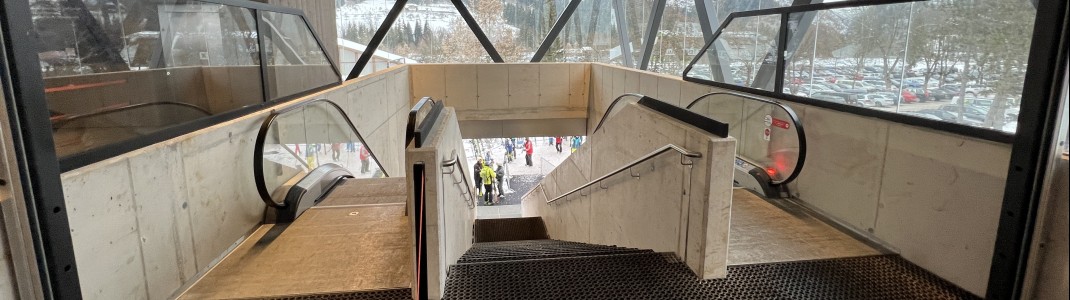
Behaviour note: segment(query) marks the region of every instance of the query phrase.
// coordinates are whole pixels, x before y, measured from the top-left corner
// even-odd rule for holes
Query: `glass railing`
[[[269,105],[271,101],[290,97],[342,82],[338,72],[300,10],[247,1],[132,0],[123,2],[73,0],[69,1],[29,1],[34,33],[39,44],[21,46],[37,53],[43,86],[44,98],[24,100],[46,102],[54,120],[59,120],[64,129],[56,131],[57,153],[63,168],[68,170],[240,116],[236,111],[248,112]],[[118,113],[98,114],[113,107],[134,107]],[[92,116],[79,119],[69,119],[75,116]]]
[[[254,155],[254,172],[257,179],[257,189],[263,199],[269,206],[280,207],[290,187],[305,176],[321,166],[340,167],[351,172],[353,177],[360,178],[388,177],[388,175],[374,154],[342,108],[333,102],[325,99],[317,99],[274,112],[265,120],[258,135]]]
[[[770,178],[772,185],[781,185],[793,181],[801,171],[806,157],[806,148],[805,135],[800,120],[792,109],[777,102],[739,93],[723,92],[715,92],[698,97],[687,106],[689,110],[729,124],[729,134],[737,139],[737,159],[763,169]]]
[[[51,118],[52,127],[56,150],[58,156],[64,156],[76,153],[82,149],[96,147],[106,143],[111,140],[124,139],[131,139],[144,134],[165,128],[174,124],[186,122],[212,115],[207,109],[192,104],[180,102],[161,101],[114,106],[101,108],[97,111],[74,115],[55,113]]]

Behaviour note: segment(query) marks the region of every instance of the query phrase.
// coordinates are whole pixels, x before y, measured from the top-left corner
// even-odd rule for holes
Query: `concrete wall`
[[[869,235],[898,252],[907,259],[976,294],[985,293],[1010,153],[1010,145],[959,136],[954,134],[800,104],[788,103],[802,119],[807,134],[808,156],[800,178],[790,186],[796,198],[861,233]],[[601,64],[591,64],[591,117],[587,122],[592,130],[612,99],[624,93],[639,93],[682,106],[702,94],[720,89],[682,81],[677,77]],[[700,107],[722,122],[739,123],[737,111],[745,109],[738,101],[720,100],[706,107]],[[733,128],[731,134],[739,138],[740,147],[745,148],[755,140],[749,133]]]
[[[265,208],[255,189],[252,171],[254,142],[261,123],[270,111],[265,110],[65,173],[62,178],[83,295],[87,299],[163,299],[169,297],[209,268],[234,245],[259,224]],[[343,105],[392,176],[403,176],[403,125],[409,97],[408,67],[399,67],[374,74],[310,96],[304,99],[325,97]],[[377,107],[374,113],[362,108]],[[301,100],[296,100],[280,106],[290,105]]]
[[[412,65],[413,103],[426,96],[445,101],[446,105],[456,108],[462,132],[466,138],[513,137],[524,136],[581,135],[585,132],[584,123],[587,117],[590,65],[583,63],[544,63],[540,64],[420,64]]]
[[[444,289],[448,268],[455,263],[472,245],[472,227],[475,217],[475,211],[467,205],[469,200],[475,201],[469,185],[454,182],[462,181],[462,176],[468,178],[470,185],[473,170],[466,159],[461,137],[461,132],[456,117],[456,110],[446,107],[429,138],[421,148],[416,148],[410,145],[407,150],[407,164],[409,168],[418,162],[424,162],[426,166],[425,205],[428,258],[427,265],[429,286],[428,291],[430,300],[440,298]],[[456,168],[442,168],[441,163],[455,157],[460,160]],[[414,174],[409,173],[407,182],[409,191],[414,190]],[[415,200],[410,192],[410,210]],[[442,173],[453,169],[453,174]],[[410,212],[410,216],[416,217],[415,213]],[[462,190],[468,194],[462,196]]]
[[[1055,160],[1053,171],[1050,175],[1051,190],[1045,202],[1041,204],[1038,215],[1036,231],[1030,256],[1029,272],[1026,281],[1026,292],[1023,299],[1067,299],[1070,294],[1070,265],[1067,254],[1070,250],[1070,234],[1068,230],[1070,226],[1070,199],[1070,187],[1068,187],[1068,174],[1070,170],[1066,154]]]
[[[551,238],[591,243],[650,249],[660,252],[675,252],[695,272],[704,278],[722,278],[726,275],[728,239],[732,191],[732,167],[736,141],[731,138],[720,138],[632,102],[621,109],[617,118],[610,118],[601,130],[591,133],[583,146],[545,177],[537,189],[523,200],[524,216],[543,216]],[[674,144],[702,154],[702,158],[693,159],[693,166],[681,166],[681,155],[674,152],[665,153],[633,168],[628,172],[616,175],[595,186],[550,204],[546,202],[637,159],[667,144]],[[630,176],[631,172],[638,173],[639,179]],[[636,222],[640,220],[658,220],[653,222]]]

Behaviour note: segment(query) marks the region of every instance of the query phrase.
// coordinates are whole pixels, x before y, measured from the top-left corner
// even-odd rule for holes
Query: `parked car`
[[[915,95],[918,101],[923,102],[934,101],[929,91],[923,88],[907,88],[903,91],[908,91],[914,95]]]
[[[810,98],[826,101],[844,104],[846,104],[846,100],[843,97],[831,95],[819,92],[811,95]]]
[[[961,114],[965,118],[972,119],[979,122],[983,122],[987,116],[987,111],[981,109],[973,106],[967,105],[957,105],[953,104],[951,105],[944,105],[940,107],[940,110],[948,111],[957,114]]]
[[[839,92],[817,92],[819,93],[814,93],[810,96],[813,97],[817,95],[828,96],[836,97],[842,99],[844,104],[853,105],[861,105],[858,99],[858,95],[849,93]]]
[[[862,105],[871,107],[873,106],[882,107],[895,106],[895,100],[881,94],[872,93],[868,94],[858,95],[858,100]]]
[[[947,121],[937,116],[930,114],[915,112],[900,112],[901,114],[914,116],[916,117],[934,120],[941,121]]]
[[[921,114],[925,114],[935,116],[939,118],[944,121],[955,123],[959,123],[959,116],[955,113],[947,110],[937,109],[926,109],[915,112]],[[983,122],[973,119],[963,117],[962,124],[974,126],[980,126]]]
[[[902,102],[905,103],[913,103],[918,102],[918,97],[907,89],[903,89],[901,90]]]

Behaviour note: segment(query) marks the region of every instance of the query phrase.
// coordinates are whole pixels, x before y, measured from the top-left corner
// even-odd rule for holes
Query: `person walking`
[[[562,145],[563,139],[561,136],[557,136],[556,138],[555,136],[556,148],[557,152],[561,153],[562,151]]]
[[[483,194],[481,187],[482,178],[480,173],[481,173],[483,166],[483,159],[478,159],[472,170],[473,175],[474,183],[476,187],[477,195],[482,196]]]
[[[341,151],[341,144],[339,143],[332,143],[331,146],[332,160],[336,162],[340,159]]]
[[[369,170],[369,163],[370,153],[367,148],[366,145],[361,145],[360,153],[359,154],[359,158],[361,162],[361,174],[367,173]]]
[[[582,143],[582,141],[581,137],[577,136],[576,136],[572,138],[572,141],[571,152],[576,152],[580,147]]]
[[[513,161],[514,157],[514,147],[515,147],[512,141],[510,140],[506,140],[505,145],[505,162],[508,163]]]
[[[504,187],[503,185],[505,176],[505,172],[503,167],[502,164],[497,164],[497,169],[496,167],[495,173],[497,180],[497,187],[499,198],[499,199],[504,196]]]
[[[493,200],[493,185],[496,180],[495,179],[496,175],[494,170],[488,165],[484,165],[482,169],[479,173],[482,178],[483,187],[485,191],[483,195],[485,205],[493,205],[492,198]]]
[[[533,166],[532,156],[533,152],[533,146],[530,140],[530,138],[526,138],[525,140],[524,147],[526,154],[526,165],[529,166]]]

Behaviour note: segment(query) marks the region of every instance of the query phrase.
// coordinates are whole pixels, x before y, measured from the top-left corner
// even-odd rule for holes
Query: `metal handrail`
[[[614,99],[608,107],[606,111],[601,119],[592,133],[598,131],[602,126],[609,114],[612,110],[618,103],[621,100],[625,97],[637,97],[642,98],[647,96],[635,93],[626,93],[621,95]]]
[[[790,175],[783,180],[770,182],[772,185],[777,186],[785,184],[790,182],[797,178],[801,171],[805,162],[807,152],[807,148],[805,132],[803,126],[796,113],[789,107],[779,102],[750,95],[733,92],[711,92],[698,97],[685,107],[689,110],[701,101],[706,99],[711,96],[722,95],[728,95],[773,105],[778,107],[788,114],[799,140],[799,152],[796,164]],[[751,162],[756,165],[760,165],[759,164]]]
[[[458,169],[460,169],[461,177],[461,181],[453,182],[456,184],[463,183],[464,187],[462,191],[462,195],[468,195],[466,203],[470,209],[474,209],[476,201],[470,185],[467,180],[468,176],[464,171],[463,167],[458,167],[457,164],[459,164],[459,155],[458,157],[455,150],[452,154],[453,158],[442,162],[441,167],[444,168],[450,167],[452,169],[448,172],[443,171],[443,174],[452,174]]]
[[[61,126],[79,119],[94,117],[96,116],[113,113],[151,106],[167,105],[171,105],[189,108],[209,116],[213,113],[202,107],[188,103],[169,101],[157,101],[155,102],[148,102],[132,104],[119,107],[107,108],[102,110],[79,115],[59,117],[52,119],[52,125],[54,130]]]
[[[612,176],[620,173],[657,156],[670,150],[674,150],[682,155],[681,160],[681,164],[686,165],[691,165],[691,161],[684,162],[682,157],[701,158],[702,154],[698,152],[691,151],[674,144],[666,144],[666,145],[643,156],[607,174],[601,176],[589,182],[566,193],[558,196],[545,202],[548,204],[568,196],[569,195],[607,179]]]

